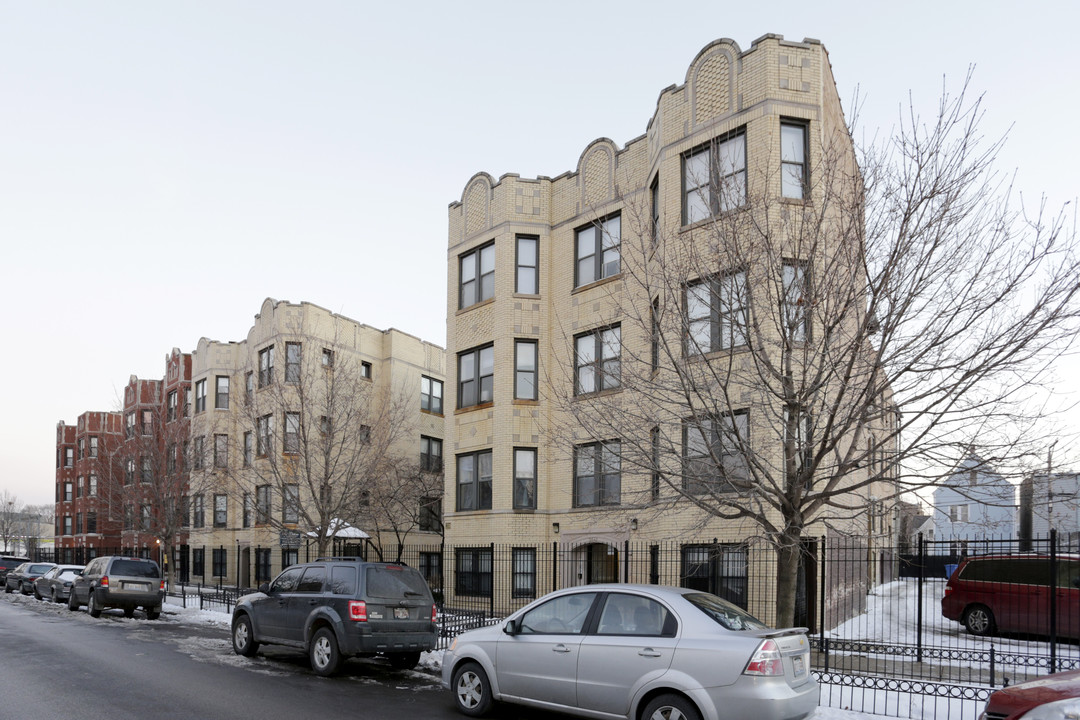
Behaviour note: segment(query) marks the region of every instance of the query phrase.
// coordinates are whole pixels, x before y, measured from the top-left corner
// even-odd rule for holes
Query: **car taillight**
[[[743,674],[763,676],[783,676],[784,672],[781,654],[775,642],[771,640],[766,640],[760,645],[748,664]]]
[[[164,592],[165,588],[165,583],[164,579],[162,579],[159,585],[159,590]]]
[[[435,623],[437,619],[437,607],[434,603],[432,606],[431,617],[431,623]]]
[[[108,587],[109,585],[109,580],[108,576],[102,576],[98,584],[102,587]]]
[[[349,616],[351,620],[359,622],[367,622],[366,601],[349,601]]]
[[[946,596],[950,595],[953,589],[951,586],[947,585],[945,588],[944,592],[944,596]]]

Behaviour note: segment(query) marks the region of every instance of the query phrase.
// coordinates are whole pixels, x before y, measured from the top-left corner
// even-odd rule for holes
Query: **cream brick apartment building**
[[[719,571],[770,523],[780,529],[784,521],[763,497],[783,492],[804,462],[800,443],[819,430],[816,416],[795,410],[760,373],[768,358],[786,359],[787,377],[805,375],[810,347],[820,347],[831,276],[861,273],[857,231],[819,242],[846,219],[825,200],[851,201],[861,183],[826,50],[816,41],[791,42],[768,34],[744,52],[733,40],[716,40],[694,57],[683,84],[662,90],[645,134],[620,147],[604,137],[585,147],[574,170],[553,178],[476,174],[449,208],[447,442],[444,504],[447,542],[455,554],[444,561],[460,576],[491,571],[490,542],[514,544],[513,573],[544,575],[533,549],[557,543],[571,551],[554,584],[624,579],[617,560],[629,543],[681,543],[684,578],[705,545]],[[895,417],[886,381],[876,378],[876,408],[832,450],[860,469],[845,471],[852,496],[803,519],[802,538],[837,533],[863,537],[870,547],[891,537],[889,448],[896,442]],[[834,332],[858,324],[841,319]],[[458,581],[456,590],[482,586]],[[740,503],[754,510],[740,516]]]
[[[305,302],[297,304],[267,298],[243,342],[219,342],[202,338],[193,356],[192,380],[190,541],[180,552],[190,580],[250,587],[273,578],[284,566],[313,557],[319,551],[318,535],[334,534],[322,551],[396,556],[398,543],[439,545],[441,526],[438,496],[441,492],[443,426],[442,401],[445,353],[440,347],[397,330],[379,330]]]

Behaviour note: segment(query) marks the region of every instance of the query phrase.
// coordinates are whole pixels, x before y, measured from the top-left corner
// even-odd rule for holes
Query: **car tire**
[[[387,656],[392,669],[400,671],[409,670],[413,668],[419,663],[420,657],[420,651],[413,652],[391,653]]]
[[[95,598],[95,594],[92,590],[88,595],[87,606],[89,615],[94,618],[99,618],[102,613],[102,609],[98,604]]]
[[[122,609],[125,618],[133,618],[135,613],[135,607],[126,607]]]
[[[153,606],[145,608],[146,616],[147,620],[158,620],[160,616],[161,612],[161,606]]]
[[[642,720],[701,720],[701,715],[694,704],[682,696],[673,694],[663,694],[649,702],[641,716]]]
[[[33,591],[34,598],[40,601],[44,599],[43,597],[38,590],[38,589],[35,583]]]
[[[250,619],[245,613],[237,617],[233,624],[232,631],[232,641],[234,653],[246,657],[251,657],[255,656],[258,650],[259,644],[255,641]]]
[[[5,593],[9,594],[13,592],[13,590],[10,584],[5,582]]]
[[[335,635],[330,628],[324,627],[317,631],[311,641],[309,648],[309,658],[312,669],[316,674],[325,677],[335,674],[341,665],[341,657]]]
[[[52,587],[50,594],[50,601],[55,604],[55,603],[59,603],[59,599],[57,595],[56,588]]]
[[[978,636],[985,636],[993,633],[996,626],[992,611],[984,605],[978,604],[968,608],[964,615],[963,621],[965,626],[969,633]]]
[[[77,600],[76,595],[74,588],[69,589],[69,595],[67,603],[67,606],[70,611],[78,610],[80,606]]]
[[[482,667],[474,662],[466,662],[455,671],[451,687],[457,708],[463,714],[473,717],[480,717],[486,714],[491,710],[493,703],[489,679]]]

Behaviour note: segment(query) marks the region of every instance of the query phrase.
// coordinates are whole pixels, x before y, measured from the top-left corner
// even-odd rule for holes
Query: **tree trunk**
[[[799,564],[801,557],[801,527],[789,527],[779,537],[779,544],[777,548],[776,591],[776,618],[773,625],[778,628],[792,627],[795,622],[795,615]]]

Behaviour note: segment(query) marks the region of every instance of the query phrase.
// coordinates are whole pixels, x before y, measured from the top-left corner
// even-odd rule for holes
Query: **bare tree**
[[[136,431],[116,448],[116,460],[105,465],[109,469],[108,488],[112,494],[114,505],[122,515],[124,534],[141,534],[161,543],[161,552],[169,552],[179,544],[183,535],[189,486],[189,425],[176,408],[169,410],[163,402],[139,411]]]
[[[648,480],[634,485],[633,512],[696,508],[694,528],[718,521],[756,527],[777,551],[777,623],[793,623],[801,540],[810,523],[848,533],[866,527],[883,502],[945,476],[974,446],[985,461],[1003,465],[1035,456],[1041,436],[1034,429],[1046,408],[1033,404],[1054,363],[1075,342],[1080,312],[1080,268],[1074,227],[1040,205],[1034,218],[1012,205],[1013,193],[994,165],[1002,142],[987,142],[980,131],[981,99],[970,100],[966,84],[958,97],[945,94],[929,123],[911,111],[891,136],[858,148],[843,130],[814,144],[813,165],[748,169],[745,181],[714,170],[695,178],[692,157],[684,161],[685,203],[708,209],[700,222],[655,222],[648,203],[626,197],[621,242],[622,283],[612,283],[605,310],[622,332],[583,350],[568,336],[568,366],[576,375],[552,386],[566,389],[555,399],[573,420],[558,431],[571,438],[618,439],[622,472]],[[624,389],[583,402],[573,395],[603,389],[607,381]],[[606,344],[621,346],[621,352],[605,353]]]
[[[21,522],[22,528],[19,533],[25,538],[25,548],[28,556],[33,557],[39,548],[42,527],[51,533],[55,525],[55,506],[51,504],[29,505],[24,507],[21,516]]]
[[[17,552],[21,528],[20,518],[22,511],[22,506],[16,495],[6,489],[0,492],[0,537],[4,544],[5,552]]]
[[[406,537],[415,530],[433,531],[442,535],[441,509],[444,479],[441,467],[424,467],[412,458],[402,456],[389,471],[371,483],[362,495],[361,517],[370,520],[371,526],[380,531],[388,531],[393,534],[396,544],[396,559],[400,560]]]
[[[298,355],[316,344],[285,343],[284,373],[274,378],[283,368],[262,368],[251,377],[258,388],[245,393],[237,417],[240,427],[235,435],[243,438],[239,462],[227,463],[213,453],[219,434],[207,438],[201,467],[207,471],[220,471],[229,481],[227,489],[240,503],[252,503],[256,523],[314,534],[318,554],[325,554],[334,534],[335,520],[356,523],[369,511],[364,502],[395,477],[404,444],[413,454],[416,409],[412,393],[372,381],[368,367],[351,352],[331,349],[337,346],[331,342],[320,357]],[[272,497],[281,498],[281,515],[271,512]]]

